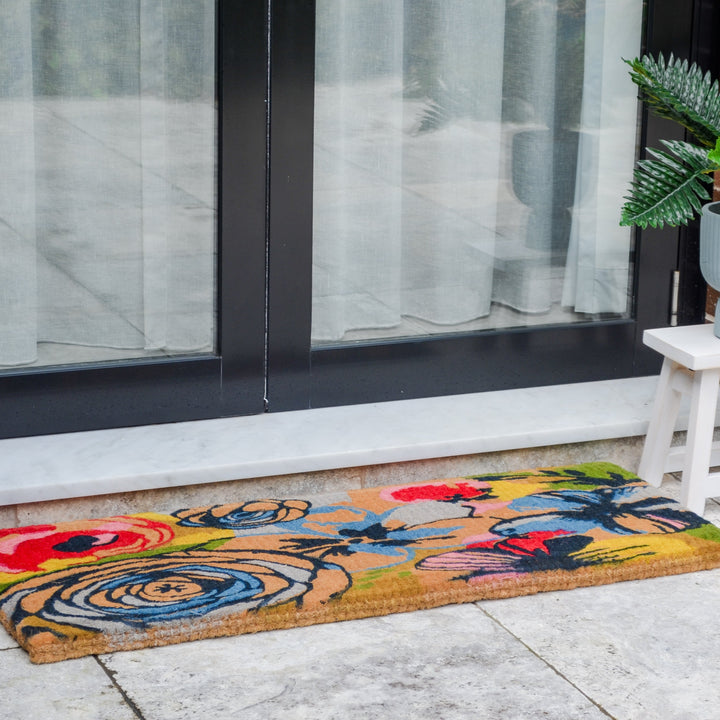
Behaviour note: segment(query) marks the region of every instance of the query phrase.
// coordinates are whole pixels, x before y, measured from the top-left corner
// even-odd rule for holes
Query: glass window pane
[[[637,96],[623,60],[640,52],[643,1],[637,0],[317,0],[314,194],[313,345],[490,329],[594,321],[628,316],[631,305],[631,230],[619,227],[619,214],[636,152]]]
[[[214,352],[215,344],[215,230],[216,222],[215,1],[208,0],[4,0],[0,6],[0,155],[3,165],[0,188],[0,369]]]

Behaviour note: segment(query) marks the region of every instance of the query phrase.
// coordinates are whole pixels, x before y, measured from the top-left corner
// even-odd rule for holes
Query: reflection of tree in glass
[[[29,4],[0,3],[0,34],[3,38],[15,36],[18,53],[4,52],[0,55],[0,94],[7,94],[12,86],[12,76],[27,72],[28,58],[20,49],[32,47],[32,67],[34,95],[42,96],[98,97],[136,95],[140,92],[142,24],[137,0],[33,0]],[[166,98],[211,100],[214,69],[202,59],[209,55],[203,44],[214,34],[206,31],[208,1],[214,7],[212,0],[175,0],[163,4],[161,11],[152,13],[159,25],[151,30],[163,38],[163,67],[158,69],[166,75],[159,91]],[[18,33],[28,33],[29,37],[18,37]]]
[[[555,127],[576,128],[579,123],[583,87],[585,20],[585,0],[507,0],[505,12],[503,79],[503,121],[539,124],[551,129]],[[443,26],[442,17],[448,10],[436,0],[416,0],[405,4],[404,68],[405,98],[424,99],[424,106],[414,130],[420,132],[435,131],[454,119],[466,117],[482,120],[485,106],[481,89],[485,68],[478,66],[454,68],[450,77],[443,55],[445,48],[438,40],[435,29]],[[530,70],[536,61],[532,54],[539,48],[546,48],[555,40],[555,80],[539,84]],[[553,98],[542,94],[544,88],[552,88]]]

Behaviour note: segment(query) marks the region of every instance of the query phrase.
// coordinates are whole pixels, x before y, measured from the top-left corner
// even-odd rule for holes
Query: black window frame
[[[216,9],[218,140],[218,169],[217,352],[212,355],[17,369],[0,374],[0,437],[15,437],[200,419],[263,412],[265,388],[265,315],[267,115],[267,3],[263,0],[217,0]]]
[[[0,438],[243,415],[296,409],[647,375],[659,371],[659,359],[640,342],[644,328],[668,325],[673,270],[682,266],[680,322],[699,322],[701,283],[693,254],[697,248],[697,227],[638,233],[635,245],[635,306],[631,319],[594,324],[506,330],[423,339],[385,341],[372,345],[311,349],[310,341],[312,290],[312,164],[315,0],[217,0],[218,104],[218,350],[210,356],[14,370],[0,375]],[[662,51],[692,58],[715,70],[719,60],[711,42],[720,24],[712,0],[650,0],[644,46],[650,52]],[[653,117],[644,117],[641,144],[652,144],[659,137],[680,137],[678,129]]]
[[[273,145],[284,149],[270,157],[271,194],[270,213],[271,236],[269,278],[270,282],[268,396],[270,411],[287,410],[621,378],[658,373],[659,357],[642,346],[643,329],[669,324],[673,274],[680,260],[687,265],[682,290],[683,322],[697,321],[699,299],[691,294],[698,281],[692,273],[692,252],[697,243],[697,228],[637,232],[633,251],[635,300],[631,318],[604,322],[510,329],[428,338],[400,339],[375,343],[311,348],[309,313],[298,320],[289,318],[286,311],[293,303],[306,309],[311,301],[312,219],[307,210],[312,206],[312,123],[315,3],[311,0],[287,0],[273,14],[273,49],[271,67]],[[712,4],[709,0],[657,0],[647,3],[643,51],[664,52],[694,58],[699,47],[710,47],[708,19]],[[680,130],[643,113],[642,145],[659,137],[681,137]],[[292,128],[274,119],[280,107],[280,113],[292,108]],[[281,193],[290,181],[298,192],[288,201]],[[292,137],[292,152],[287,152],[283,140]]]

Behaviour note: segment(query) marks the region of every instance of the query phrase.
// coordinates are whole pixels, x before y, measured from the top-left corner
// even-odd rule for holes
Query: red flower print
[[[0,572],[14,573],[33,572],[48,569],[44,564],[49,560],[65,560],[72,564],[87,560],[93,560],[112,555],[141,552],[168,543],[175,535],[171,527],[164,523],[140,517],[119,516],[102,520],[4,529],[0,530]]]
[[[400,502],[409,503],[427,501],[456,502],[473,499],[478,499],[489,495],[491,486],[487,483],[473,480],[455,482],[433,483],[392,488],[385,492],[386,498]]]
[[[546,541],[569,533],[562,531],[537,531],[528,533],[524,536],[510,537],[499,539],[468,544],[467,549],[490,548],[499,548],[518,555],[526,555],[531,556],[539,554],[550,554]]]

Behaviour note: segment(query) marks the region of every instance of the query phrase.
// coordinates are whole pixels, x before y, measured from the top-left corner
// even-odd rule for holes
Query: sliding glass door
[[[0,193],[0,243],[3,301],[0,305],[0,368],[73,364],[132,358],[210,353],[215,350],[216,154],[215,63],[215,0],[164,3],[121,0],[8,0],[1,7],[4,66],[0,113],[4,121],[0,142],[0,154],[4,159]]]
[[[638,117],[636,97],[622,60],[647,48],[685,55],[706,47],[708,0],[362,0],[4,0],[0,10],[0,438],[631,376],[656,371],[655,359],[642,351],[642,329],[666,324],[678,247],[692,246],[692,233],[667,232],[638,237],[618,226],[618,212],[642,132],[651,141],[658,127]]]
[[[640,0],[300,0],[274,7],[272,74],[273,117],[292,108],[292,124],[279,121],[271,141],[284,149],[271,155],[269,378],[269,408],[311,407],[632,376],[657,370],[641,349],[642,327],[668,324],[671,274],[676,262],[678,233],[647,237],[654,249],[619,224],[619,214],[643,131],[635,90],[623,61],[651,47],[688,55],[698,31],[696,7],[667,0],[648,4]],[[290,279],[298,306],[305,308],[293,325],[284,316],[287,305],[273,300]],[[292,139],[292,160],[285,158],[284,132]],[[289,177],[297,193],[288,199],[284,182]]]
[[[0,393],[3,399],[2,432],[7,435],[176,419],[262,410],[263,385],[264,282],[244,284],[255,296],[248,303],[237,285],[239,254],[253,277],[264,275],[265,106],[265,5],[258,1],[219,9],[213,0],[5,0],[0,6],[0,159]],[[227,165],[224,176],[228,189],[241,184],[246,190],[232,205],[244,216],[224,236],[224,254],[234,266],[221,287],[219,162],[219,122],[227,121],[242,135],[225,142],[226,155],[241,154],[244,161],[259,159],[256,174]],[[219,305],[224,302],[239,307],[232,324],[241,323],[242,334],[222,333]],[[232,389],[233,378],[252,387]],[[220,77],[234,84],[226,92]]]
[[[637,133],[637,95],[620,58],[638,56],[642,44],[643,0],[510,2],[503,0],[379,0],[372,2],[318,0],[316,8],[313,279],[313,346],[517,327],[564,324],[630,316],[632,232],[617,225],[617,210],[631,178]]]

